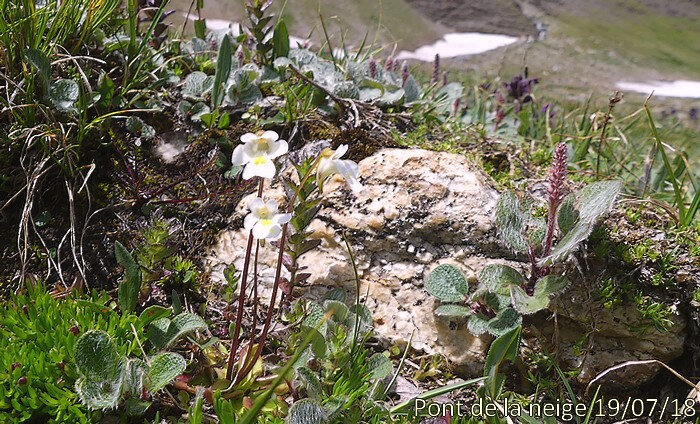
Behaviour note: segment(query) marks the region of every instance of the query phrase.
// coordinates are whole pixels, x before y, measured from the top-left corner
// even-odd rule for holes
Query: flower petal
[[[348,145],[344,144],[342,144],[337,148],[332,157],[334,159],[338,159],[345,155],[349,149]]]
[[[279,139],[279,134],[274,131],[265,131],[259,138],[267,139],[267,140],[271,141],[275,141]]]
[[[264,203],[268,211],[269,215],[275,216],[274,215],[278,213],[277,212],[278,210],[278,206],[277,202],[273,200],[270,200]]]
[[[337,173],[338,171],[335,165],[335,161],[327,158],[322,158],[317,166],[317,181],[321,184],[331,175]]]
[[[259,156],[252,159],[246,166],[243,173],[243,179],[249,179],[255,176],[272,179],[275,176],[276,170],[275,166],[271,159],[265,156]]]
[[[259,220],[254,214],[255,213],[249,213],[244,219],[244,229],[248,231],[252,230],[252,229]]]
[[[269,151],[268,156],[271,158],[276,158],[287,153],[288,151],[288,145],[287,141],[283,140],[279,140],[276,142],[269,142]]]
[[[246,133],[241,136],[240,139],[243,143],[248,143],[257,139],[258,137],[256,134],[252,133]]]
[[[249,155],[245,145],[238,145],[234,150],[232,156],[232,164],[240,166],[245,164],[250,161],[250,155]]]
[[[287,213],[283,214],[278,214],[273,217],[273,221],[280,225],[288,223],[291,219],[293,214]]]
[[[259,216],[259,210],[266,205],[263,199],[259,197],[256,197],[249,201],[248,207],[251,212],[257,216]]]
[[[282,229],[280,225],[274,224],[270,226],[270,227],[267,238],[269,240],[276,240],[280,238]]]
[[[271,229],[275,226],[269,221],[271,223],[265,223],[261,221],[258,221],[253,228],[253,237],[257,239],[267,239],[270,235]]]

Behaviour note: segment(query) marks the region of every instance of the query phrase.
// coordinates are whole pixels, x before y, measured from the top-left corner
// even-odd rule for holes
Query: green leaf
[[[311,399],[303,399],[294,403],[290,409],[287,417],[285,421],[288,424],[323,424],[328,423],[328,417],[326,412],[322,405],[316,401]]]
[[[552,250],[549,256],[544,258],[539,261],[539,266],[547,266],[565,259],[571,252],[577,248],[580,243],[586,240],[593,230],[597,220],[612,208],[619,193],[622,187],[622,181],[618,180],[612,180],[608,181],[601,181],[590,184],[579,191],[575,195],[579,217],[576,223],[557,244]]]
[[[452,318],[458,318],[470,316],[474,313],[472,310],[466,306],[453,304],[446,305],[442,305],[435,309],[434,314],[441,317]]]
[[[142,396],[146,383],[146,378],[148,371],[148,367],[144,361],[136,358],[129,358],[126,362],[124,385],[124,392],[128,392],[133,397],[139,398]]]
[[[507,246],[514,251],[520,253],[526,253],[529,248],[528,241],[523,234],[524,226],[529,220],[529,214],[526,214],[521,208],[520,202],[517,196],[514,192],[505,192],[500,197],[496,207],[496,224],[502,239]]]
[[[189,112],[191,115],[190,117],[193,122],[197,122],[202,120],[202,116],[206,114],[210,113],[211,109],[206,104],[202,102],[198,102],[193,105]]]
[[[498,313],[496,316],[489,321],[487,329],[489,333],[495,336],[500,336],[510,331],[522,323],[522,317],[514,308],[506,308]]]
[[[515,309],[519,312],[526,315],[532,314],[547,308],[550,301],[549,296],[541,292],[539,293],[534,293],[533,296],[529,296],[521,287],[513,286],[511,289],[512,302]]]
[[[482,314],[473,314],[469,319],[467,326],[468,329],[473,335],[478,336],[487,333],[488,331],[489,318]]]
[[[387,357],[380,353],[376,353],[370,357],[367,363],[367,371],[368,371],[370,380],[377,380],[382,379],[392,374],[393,368],[391,361]]]
[[[172,312],[170,308],[166,308],[162,306],[157,305],[153,305],[148,307],[140,314],[139,318],[139,322],[142,328],[144,328],[154,321],[161,318],[168,317]]]
[[[182,90],[183,97],[195,100],[202,100],[203,96],[212,89],[214,82],[213,78],[200,71],[196,71],[189,74],[185,79]]]
[[[432,295],[443,302],[459,302],[465,300],[468,290],[468,285],[466,280],[460,271],[454,266],[447,264],[442,264],[431,271],[426,280],[425,285],[426,290]]]
[[[236,424],[236,420],[232,403],[222,397],[220,391],[216,391],[214,397],[214,409],[216,413],[218,419],[221,424]]]
[[[44,92],[49,88],[51,72],[51,66],[48,58],[41,50],[30,48],[24,50],[25,57],[37,72],[41,79]]]
[[[120,284],[118,290],[118,297],[120,308],[123,313],[130,313],[137,307],[142,282],[141,269],[130,253],[120,242],[115,241],[115,256],[118,264],[124,268],[126,277]]]
[[[562,276],[554,275],[550,274],[538,280],[535,286],[532,296],[529,296],[521,287],[511,286],[511,296],[514,307],[519,312],[527,315],[535,313],[543,309],[548,308],[551,295],[561,293],[568,287],[569,283],[568,279]]]
[[[206,329],[207,325],[202,318],[195,314],[185,313],[181,313],[171,320],[164,318],[157,319],[151,323],[147,333],[149,341],[157,348],[161,349],[169,347],[186,334],[196,331]]]
[[[227,33],[223,38],[220,46],[217,58],[215,77],[213,85],[212,98],[212,109],[218,108],[221,104],[225,93],[225,89],[224,85],[228,79],[231,71],[232,59],[232,46],[230,38]]]
[[[566,196],[558,210],[557,217],[557,223],[560,231],[564,236],[571,231],[579,218],[579,214],[575,206],[575,198],[573,194]]]
[[[314,355],[318,358],[325,358],[327,349],[326,341],[322,334],[319,331],[315,330],[315,326],[302,325],[300,328],[303,334],[312,334],[313,336],[311,345],[311,349]]]
[[[61,112],[71,112],[76,110],[74,106],[79,96],[79,86],[75,81],[68,79],[59,79],[50,86],[48,94],[48,98],[56,109]]]
[[[290,42],[289,35],[286,24],[283,19],[280,19],[274,30],[273,37],[273,53],[275,58],[282,57],[287,57],[289,53],[290,49]]]
[[[299,367],[296,371],[298,376],[306,390],[309,397],[315,399],[320,399],[323,394],[323,390],[321,382],[318,376],[313,372],[309,369],[305,367]]]
[[[509,296],[509,286],[521,286],[526,283],[524,277],[515,269],[507,265],[491,264],[483,268],[480,273],[478,279],[488,290],[494,293]]]
[[[484,375],[486,379],[485,385],[487,393],[493,400],[498,399],[503,383],[503,379],[498,377],[500,366],[506,361],[514,361],[519,352],[521,336],[521,328],[519,326],[496,338],[491,345],[487,354],[484,367]]]
[[[116,408],[120,398],[123,380],[123,374],[119,373],[114,379],[93,379],[82,377],[76,381],[75,389],[80,398],[81,402],[86,405],[89,409],[96,410],[103,410]]]
[[[332,312],[334,320],[338,322],[343,322],[348,315],[349,311],[348,307],[342,302],[335,300],[325,300],[324,305],[325,311]]]
[[[183,373],[186,367],[186,362],[184,358],[178,354],[169,352],[159,354],[152,358],[149,371],[149,376],[151,385],[150,392],[154,393],[160,390],[170,383]]]
[[[76,367],[79,373],[88,379],[93,380],[115,380],[122,373],[122,368],[121,363],[122,359],[114,343],[108,333],[98,330],[92,330],[84,333],[77,341],[74,350],[74,354]]]
[[[413,76],[409,75],[409,76],[403,86],[403,89],[405,93],[404,98],[404,102],[407,104],[420,100],[421,96],[420,87],[419,85]]]

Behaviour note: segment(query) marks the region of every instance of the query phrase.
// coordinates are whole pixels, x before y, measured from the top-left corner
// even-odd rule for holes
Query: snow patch
[[[694,98],[700,98],[700,81],[679,80],[673,81],[650,81],[645,83],[641,82],[621,82],[617,83],[617,87],[623,90],[647,94],[654,92],[654,96],[665,97]]]
[[[444,35],[443,39],[429,45],[423,46],[412,52],[406,51],[401,51],[396,58],[401,59],[414,59],[424,61],[433,61],[436,54],[443,58],[457,57],[471,55],[481,53],[511,44],[517,41],[519,38],[505,35],[469,32],[467,33],[451,33]]]

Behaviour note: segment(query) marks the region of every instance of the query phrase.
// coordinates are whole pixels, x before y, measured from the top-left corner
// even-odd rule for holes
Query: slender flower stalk
[[[554,152],[550,175],[548,179],[548,198],[549,208],[547,226],[547,231],[544,248],[544,255],[547,256],[551,251],[552,243],[554,232],[556,217],[556,212],[562,201],[564,196],[564,188],[566,180],[568,162],[567,161],[567,148],[565,143],[559,143],[556,147]]]
[[[443,87],[447,85],[448,83],[448,71],[444,71],[442,74],[442,85]]]

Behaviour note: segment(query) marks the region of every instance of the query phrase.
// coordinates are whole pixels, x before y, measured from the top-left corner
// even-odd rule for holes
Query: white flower
[[[243,179],[250,179],[256,176],[267,178],[273,178],[275,174],[276,170],[275,166],[272,160],[288,152],[288,143],[284,140],[279,140],[278,134],[273,131],[266,131],[255,134],[251,133],[247,133],[240,137],[243,144],[237,146],[233,151],[232,160],[233,165],[245,166],[243,173]]]
[[[348,145],[340,145],[336,151],[334,151],[328,148],[321,152],[321,156],[317,168],[317,181],[321,189],[325,180],[330,176],[334,174],[339,174],[343,177],[354,192],[358,192],[362,190],[363,186],[358,180],[358,165],[354,162],[350,160],[344,160],[340,159],[348,150]]]
[[[275,240],[280,237],[282,229],[282,225],[288,223],[292,217],[290,213],[278,214],[278,206],[276,202],[272,201],[265,202],[262,198],[256,197],[250,203],[248,208],[252,211],[244,218],[244,228],[248,231],[252,231],[254,239],[264,239]]]

